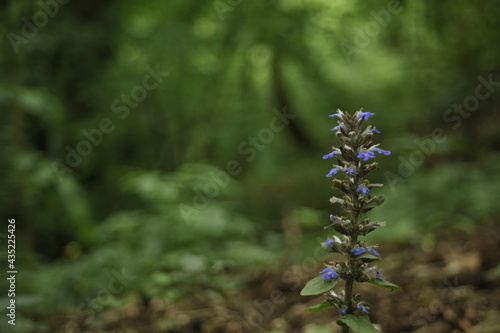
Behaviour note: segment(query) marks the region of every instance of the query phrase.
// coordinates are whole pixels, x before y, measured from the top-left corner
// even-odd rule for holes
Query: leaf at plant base
[[[344,326],[346,325],[352,329],[356,332],[361,333],[380,333],[380,331],[375,328],[367,315],[352,315],[350,314],[345,316],[345,317],[341,319],[337,319],[337,324]]]
[[[400,287],[390,282],[380,279],[373,278],[373,279],[368,280],[367,283],[369,283],[375,286],[382,288],[399,291],[402,289]]]
[[[327,301],[325,301],[323,302],[307,308],[306,307],[305,311],[312,312],[318,311],[330,308],[335,307],[334,305]]]
[[[308,282],[299,294],[303,296],[318,295],[330,290],[332,288],[337,284],[338,280],[339,279],[325,279],[320,276],[314,278]]]
[[[380,258],[372,254],[366,253],[358,256],[356,257],[363,260],[363,262],[371,262],[376,260],[380,260]]]

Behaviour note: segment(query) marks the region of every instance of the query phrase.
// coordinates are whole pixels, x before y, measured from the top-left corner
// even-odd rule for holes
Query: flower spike
[[[384,202],[383,196],[374,195],[375,189],[383,184],[372,184],[366,176],[372,171],[376,169],[378,165],[376,161],[382,155],[391,155],[390,151],[379,148],[379,143],[373,143],[373,133],[381,133],[375,126],[365,124],[374,113],[360,110],[351,115],[338,110],[337,112],[328,116],[337,120],[339,124],[332,128],[339,143],[331,152],[323,156],[323,159],[336,158],[338,164],[334,164],[325,176],[334,177],[333,184],[343,194],[331,197],[330,203],[341,206],[341,210],[345,215],[330,214],[331,225],[327,226],[337,232],[321,243],[321,247],[328,252],[344,257],[343,261],[337,257],[327,264],[326,268],[317,276],[307,283],[301,293],[303,295],[326,295],[327,306],[313,306],[315,310],[334,306],[339,314],[346,317],[338,320],[344,324],[341,329],[341,333],[350,333],[350,328],[347,318],[362,316],[368,321],[366,314],[370,314],[370,305],[362,300],[359,294],[355,293],[354,286],[358,283],[368,282],[373,285],[400,291],[399,287],[385,280],[380,269],[372,263],[382,258],[376,247],[368,244],[360,238],[382,226],[383,222],[371,222],[369,218],[360,217]],[[344,289],[339,295],[332,290],[339,280],[344,280]]]

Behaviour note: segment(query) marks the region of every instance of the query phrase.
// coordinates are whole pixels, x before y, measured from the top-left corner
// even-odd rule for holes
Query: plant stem
[[[346,277],[345,290],[345,300],[347,307],[347,314],[353,313],[353,306],[352,301],[354,282],[354,278],[353,274],[354,270],[355,259],[350,256],[348,259],[348,266],[350,274]],[[354,235],[350,242],[350,247],[353,248],[357,241],[357,235]],[[342,326],[342,333],[349,333],[350,331],[349,326]]]
[[[353,292],[354,284],[355,258],[349,255],[348,260],[348,264],[349,274],[346,278],[345,289],[345,300],[347,307],[346,313],[349,314],[354,311],[352,301]],[[354,185],[353,187],[354,189],[352,193],[353,203],[352,220],[353,226],[356,226],[354,233],[351,235],[350,240],[349,246],[351,249],[355,247],[357,240],[358,235],[357,233],[357,229],[359,217],[359,207],[358,194],[356,193],[359,183],[358,175],[354,175],[353,180]],[[347,326],[342,326],[342,330],[341,333],[349,333],[351,329]],[[359,162],[357,167],[359,170]]]
[[[348,309],[347,313],[348,315],[351,311],[350,309],[353,303],[351,302],[352,296],[354,279],[350,276],[346,281],[345,288],[345,299],[347,303],[347,307]],[[342,326],[342,330],[341,333],[349,333],[350,329],[348,326]]]

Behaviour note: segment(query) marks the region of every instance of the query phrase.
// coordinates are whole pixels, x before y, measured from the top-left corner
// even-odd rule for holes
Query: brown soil
[[[476,333],[500,333],[500,270],[498,265],[499,245],[496,233],[486,232],[473,237],[463,234],[454,234],[437,240],[431,251],[424,251],[421,246],[392,245],[382,249],[387,254],[381,264],[387,279],[401,286],[403,291],[395,292],[370,286],[357,286],[357,290],[372,306],[371,320],[385,333],[453,333],[457,332]],[[210,292],[195,295],[180,302],[173,303],[160,299],[145,300],[135,297],[120,310],[108,310],[98,314],[102,324],[100,328],[80,327],[68,332],[87,332],[132,333],[136,332],[167,333],[237,333],[264,332],[274,330],[289,333],[305,332],[313,326],[326,325],[336,329],[335,320],[338,316],[333,309],[316,312],[304,312],[305,308],[323,301],[323,296],[311,297],[301,297],[299,293],[304,284],[321,270],[323,263],[309,257],[300,263],[270,272],[256,272],[245,289],[238,294],[222,297]],[[63,332],[67,324],[61,319],[53,319],[53,328]]]

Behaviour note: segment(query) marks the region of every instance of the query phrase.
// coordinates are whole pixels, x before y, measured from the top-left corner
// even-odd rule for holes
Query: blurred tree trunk
[[[288,96],[284,82],[283,73],[280,67],[281,57],[280,52],[276,50],[273,57],[272,69],[273,91],[277,106],[280,111],[286,110],[286,114],[292,114],[298,116],[293,101]],[[289,123],[286,128],[291,135],[296,144],[302,149],[307,150],[313,146],[310,139],[299,122],[301,117],[295,117],[288,119]]]

